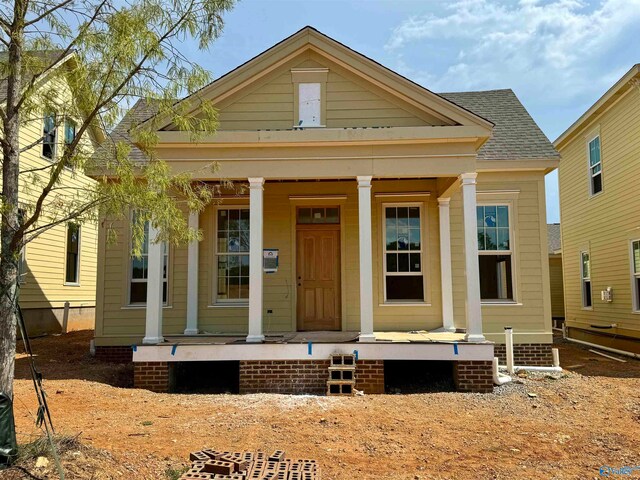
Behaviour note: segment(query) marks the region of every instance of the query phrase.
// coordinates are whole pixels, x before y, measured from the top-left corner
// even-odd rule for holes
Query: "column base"
[[[195,329],[185,329],[184,331],[184,335],[197,335],[199,334],[199,330],[197,328]]]
[[[358,338],[358,341],[361,342],[376,342],[376,338],[374,334],[360,334]]]
[[[481,343],[486,341],[486,338],[481,334],[471,334],[467,333],[464,338],[465,341],[472,343]]]
[[[142,341],[143,344],[152,345],[157,344],[164,343],[165,339],[162,336],[158,337],[144,337]]]
[[[261,343],[265,340],[265,336],[263,335],[248,335],[246,338],[246,342],[249,343]]]

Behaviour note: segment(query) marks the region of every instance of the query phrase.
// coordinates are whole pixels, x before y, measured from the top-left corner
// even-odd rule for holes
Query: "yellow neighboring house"
[[[561,230],[560,224],[556,223],[547,225],[548,244],[549,254],[549,263],[551,298],[551,305],[553,324],[554,328],[561,328],[565,317],[564,306],[564,293],[562,267]]]
[[[435,94],[308,26],[205,87],[200,95],[219,109],[220,130],[195,144],[168,119],[160,119],[158,154],[176,172],[195,172],[199,180],[216,183],[223,177],[247,186],[246,194],[229,193],[200,213],[184,211],[191,226],[203,230],[203,241],[172,249],[154,242],[156,231],[151,224],[143,258],[131,257],[129,221],[116,221],[118,243],[106,243],[106,230],[100,227],[95,345],[98,358],[134,361],[136,386],[163,391],[181,383],[184,370],[199,362],[203,381],[215,379],[222,369],[237,377],[239,392],[326,392],[328,354],[358,352],[357,388],[373,394],[384,390],[385,361],[448,361],[460,391],[491,391],[493,354],[504,358],[504,327],[515,329],[516,361],[520,364],[550,365],[552,338],[544,175],[558,166],[559,155],[511,90]],[[153,107],[139,102],[113,134],[126,139],[131,123],[153,117]],[[214,159],[220,163],[219,176],[204,168]],[[141,152],[134,150],[135,159],[144,162]]]
[[[24,250],[20,274],[20,293],[19,302],[30,335],[93,328],[95,321],[96,272],[97,254],[97,225],[93,223],[76,224],[68,223],[55,226],[28,243]],[[41,92],[57,96],[52,100],[60,107],[54,111],[33,112],[31,119],[20,128],[20,142],[21,148],[33,145],[21,154],[21,177],[20,204],[33,204],[39,193],[33,182],[33,175],[40,175],[48,179],[48,170],[38,171],[51,163],[74,135],[78,119],[68,118],[63,115],[65,104],[73,101],[73,93],[60,71],[76,61],[73,52],[59,60],[61,52],[57,51],[31,52],[31,55],[39,55],[45,60],[44,64],[53,64],[50,75],[43,77],[36,85]],[[77,188],[91,185],[94,180],[77,171],[65,170],[61,187]],[[101,139],[100,132],[92,132],[85,148],[93,149]],[[6,82],[0,80],[0,104],[6,100]],[[55,208],[53,194],[44,208],[45,216],[48,209]]]
[[[636,65],[630,70],[554,142],[562,157],[559,172],[562,243],[566,314],[566,335],[571,339],[612,349],[640,354],[640,193],[637,188],[640,176],[640,66]]]

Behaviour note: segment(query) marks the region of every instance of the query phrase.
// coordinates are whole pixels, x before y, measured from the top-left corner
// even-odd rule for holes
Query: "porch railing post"
[[[443,330],[454,333],[456,329],[454,325],[453,310],[452,277],[451,254],[450,227],[450,198],[442,198],[438,198],[439,210],[440,244],[441,285],[442,295],[442,304]]]
[[[482,332],[482,319],[478,255],[476,197],[476,183],[477,173],[464,173],[460,175],[463,210],[466,286],[466,314],[467,332],[464,340],[471,342],[484,342],[485,338]]]
[[[260,177],[249,178],[250,192],[250,236],[249,259],[249,319],[247,342],[262,342],[265,338],[263,332],[263,270],[262,266],[263,258],[263,200],[264,178]]]
[[[359,250],[360,284],[360,332],[359,341],[375,341],[373,317],[373,284],[372,249],[371,192],[371,176],[358,176],[359,220]]]
[[[199,242],[195,240],[188,244],[188,261],[187,284],[187,315],[186,328],[184,332],[185,335],[197,335],[199,331],[198,326],[198,284],[199,246]],[[196,210],[189,213],[188,225],[190,229],[198,231],[199,226],[199,214]]]
[[[157,241],[158,231],[155,227],[152,222],[149,222],[148,233],[148,258],[146,311],[145,334],[142,344],[156,344],[161,343],[165,340],[162,335],[163,291],[163,273],[164,265],[163,242]]]

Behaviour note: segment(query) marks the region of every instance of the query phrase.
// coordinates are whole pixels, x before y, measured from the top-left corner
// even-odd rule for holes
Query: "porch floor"
[[[359,332],[317,331],[312,332],[290,332],[275,334],[266,334],[264,343],[271,344],[276,343],[291,344],[322,343],[353,343],[358,341]],[[375,332],[376,343],[445,343],[464,342],[464,333],[419,331],[412,331],[408,332]],[[172,336],[165,336],[166,342],[174,344],[210,344],[217,345],[246,343],[246,336],[226,336],[211,334],[203,334],[191,336],[180,335]]]

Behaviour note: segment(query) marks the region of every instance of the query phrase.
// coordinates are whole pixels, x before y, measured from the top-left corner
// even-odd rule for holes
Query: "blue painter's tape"
[[[308,355],[312,355],[312,342],[308,342]]]
[[[355,350],[353,352],[355,355],[355,360],[358,361],[358,352],[359,351]]]
[[[132,345],[132,349],[135,353],[137,350],[137,345]]]
[[[454,355],[458,355],[458,345],[457,343],[453,343],[454,353]]]
[[[171,355],[174,356],[177,348],[177,344],[175,344],[172,346]]]

